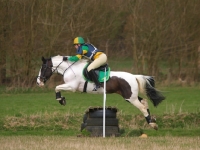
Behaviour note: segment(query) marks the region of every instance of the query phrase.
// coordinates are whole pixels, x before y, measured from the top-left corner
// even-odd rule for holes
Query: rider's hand
[[[69,58],[64,56],[63,59],[63,61],[67,61],[68,59]]]

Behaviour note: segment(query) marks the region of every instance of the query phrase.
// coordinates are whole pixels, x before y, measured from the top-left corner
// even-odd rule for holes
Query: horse
[[[157,130],[158,126],[155,118],[151,117],[147,99],[139,97],[138,93],[142,93],[146,95],[148,99],[152,102],[156,108],[165,98],[162,93],[155,88],[155,81],[152,76],[140,75],[134,75],[130,73],[126,72],[118,71],[110,71],[109,78],[106,82],[106,93],[116,93],[122,96],[125,100],[129,102],[140,110],[144,116],[147,122],[153,129]],[[87,82],[83,75],[83,70],[89,63],[87,59],[82,59],[76,62],[72,62],[68,60],[63,62],[63,56],[58,55],[53,57],[47,58],[42,57],[42,65],[39,71],[37,78],[37,83],[40,87],[44,86],[45,82],[51,77],[53,73],[57,73],[63,75],[64,84],[56,86],[55,90],[56,100],[58,100],[61,105],[66,105],[65,97],[61,96],[61,91],[63,90],[75,92],[77,91],[89,93],[94,94],[100,94],[104,92],[104,84],[101,84],[101,87],[97,91],[93,91],[95,85],[94,82]]]

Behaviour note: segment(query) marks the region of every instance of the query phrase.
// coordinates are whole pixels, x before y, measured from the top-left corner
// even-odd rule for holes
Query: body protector
[[[87,46],[88,48],[88,52],[85,54],[84,55],[90,59],[90,60],[94,60],[93,56],[98,52],[102,52],[101,51],[97,49],[94,45],[86,43],[86,44],[81,45],[78,49],[77,52],[77,54],[83,55],[83,50],[83,46]]]

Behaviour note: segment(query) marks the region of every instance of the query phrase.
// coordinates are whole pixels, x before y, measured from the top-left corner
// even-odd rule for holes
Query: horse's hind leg
[[[148,102],[147,100],[138,96],[138,100],[144,105],[147,110],[147,111],[150,116],[150,112]],[[155,118],[151,118],[151,122],[154,121],[152,122],[156,122]]]
[[[150,114],[150,110],[149,109],[147,100],[144,99],[140,97],[137,98],[139,99],[131,99],[127,101],[129,101],[140,110],[143,114],[147,122],[150,126],[156,130],[158,129],[158,125],[156,124],[156,120],[151,118]]]
[[[150,112],[147,100],[142,98],[138,96],[138,100],[144,105],[147,110],[147,111],[150,116]]]

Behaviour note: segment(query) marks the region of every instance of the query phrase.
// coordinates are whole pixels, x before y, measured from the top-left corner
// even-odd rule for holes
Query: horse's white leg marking
[[[142,112],[145,117],[146,117],[150,114],[148,114],[146,106],[141,103],[138,99],[139,98],[133,98],[135,99],[132,98],[127,101],[129,101]]]
[[[147,109],[149,109],[148,102],[146,99],[142,99],[141,102],[145,107]]]
[[[137,98],[133,99],[134,98],[127,100],[129,101],[140,110],[143,114],[145,118],[149,116],[149,114],[147,110],[148,108],[148,104],[146,100],[140,102]],[[156,130],[158,129],[158,125],[154,122],[150,122],[149,125]]]

